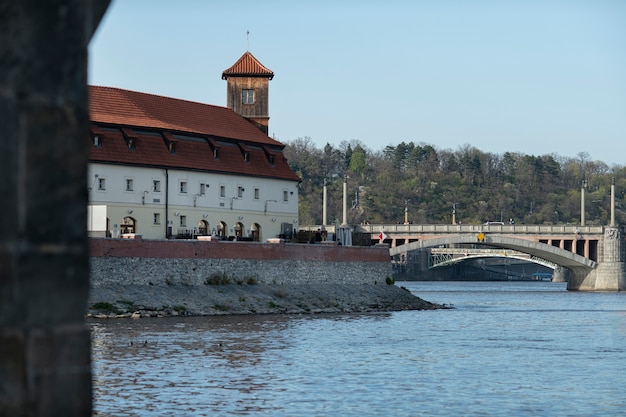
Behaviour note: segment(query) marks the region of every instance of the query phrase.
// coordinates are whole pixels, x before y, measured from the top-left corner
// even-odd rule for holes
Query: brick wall
[[[206,279],[216,274],[225,274],[232,279],[244,280],[253,277],[258,283],[275,284],[339,283],[350,284],[364,284],[383,283],[392,273],[388,247],[349,247],[319,244],[312,245],[300,244],[271,244],[240,242],[177,241],[129,239],[90,239],[91,286],[123,283],[143,285],[165,285],[170,284],[203,285]]]

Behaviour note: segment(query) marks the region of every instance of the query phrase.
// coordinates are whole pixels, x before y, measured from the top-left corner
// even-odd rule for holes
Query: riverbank
[[[415,296],[405,289],[394,285],[378,284],[262,284],[232,283],[223,285],[203,285],[199,286],[181,285],[109,285],[91,288],[86,316],[96,318],[128,318],[184,316],[239,315],[256,314],[309,314],[332,313],[375,312],[411,310],[427,310],[448,308],[444,305],[434,304]]]

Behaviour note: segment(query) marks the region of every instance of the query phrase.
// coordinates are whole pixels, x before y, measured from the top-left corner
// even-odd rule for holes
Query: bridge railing
[[[491,224],[487,225],[483,224],[479,225],[467,224],[456,225],[450,224],[361,224],[357,225],[350,225],[356,233],[369,233],[373,235],[378,235],[382,229],[387,234],[407,234],[468,233],[493,232],[519,234],[546,234],[550,235],[561,234],[602,234],[604,230],[603,226],[556,225],[504,224],[505,225]],[[313,230],[324,229],[331,233],[335,233],[335,225],[329,225],[325,226],[317,225],[301,225],[300,230]]]

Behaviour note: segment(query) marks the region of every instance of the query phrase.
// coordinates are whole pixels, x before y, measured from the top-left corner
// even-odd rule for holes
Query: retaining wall
[[[250,278],[261,284],[311,284],[328,283],[351,284],[383,284],[386,278],[392,276],[391,265],[388,247],[352,247],[327,244],[298,244],[180,240],[109,239],[90,239],[91,286],[95,287],[113,284],[154,285],[203,285],[207,279],[217,274],[225,274],[233,280],[246,280]]]

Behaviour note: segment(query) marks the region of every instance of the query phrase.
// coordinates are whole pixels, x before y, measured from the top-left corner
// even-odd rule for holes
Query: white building
[[[88,229],[91,236],[118,236],[132,232],[148,239],[189,238],[201,235],[214,235],[223,239],[237,239],[260,241],[290,233],[298,224],[298,177],[289,167],[283,155],[283,144],[267,136],[268,112],[268,84],[273,74],[247,51],[232,67],[221,75],[227,82],[228,108],[106,87],[90,87],[90,162],[88,172],[89,208]]]

